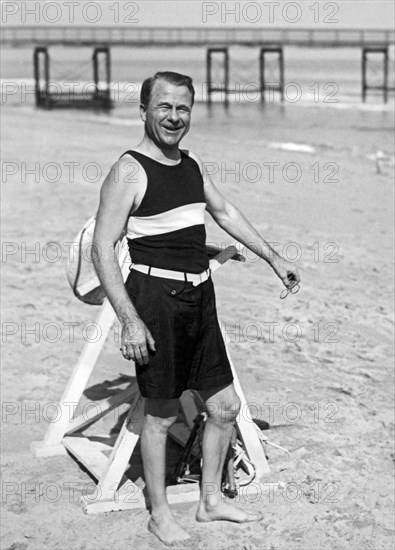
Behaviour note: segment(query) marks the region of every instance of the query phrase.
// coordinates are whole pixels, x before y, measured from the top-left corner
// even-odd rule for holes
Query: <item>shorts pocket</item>
[[[132,270],[129,275],[125,284],[126,289],[129,296],[133,304],[136,305],[142,295],[144,290],[146,286],[148,276],[140,273],[134,270]]]
[[[188,290],[192,285],[191,283],[184,281],[175,281],[167,279],[160,278],[156,278],[155,284],[167,295],[173,297],[177,296]]]

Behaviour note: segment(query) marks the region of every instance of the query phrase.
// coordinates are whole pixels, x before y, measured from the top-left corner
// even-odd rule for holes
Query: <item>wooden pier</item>
[[[36,106],[47,109],[58,108],[66,108],[71,107],[84,109],[89,108],[101,110],[108,110],[112,108],[112,103],[110,91],[111,78],[110,75],[111,68],[110,51],[108,47],[98,47],[94,48],[92,58],[93,80],[93,90],[88,90],[81,92],[74,90],[51,90],[50,71],[50,58],[47,47],[36,47],[34,51],[33,61],[34,65],[35,85],[35,96]],[[105,83],[103,88],[100,84],[101,81]]]
[[[395,43],[395,30],[339,29],[316,28],[312,29],[268,28],[226,28],[202,27],[198,28],[180,27],[150,27],[116,26],[112,27],[62,26],[49,26],[45,27],[33,26],[6,27],[2,29],[1,44],[13,47],[34,47],[42,50],[52,46],[92,47],[107,50],[111,47],[122,46],[138,48],[151,47],[168,48],[205,47],[207,51],[207,101],[211,103],[211,95],[219,91],[223,92],[225,105],[228,105],[228,95],[234,92],[229,86],[229,69],[230,59],[229,48],[235,46],[259,49],[259,75],[261,99],[265,101],[265,90],[270,88],[265,79],[265,58],[273,53],[277,54],[277,63],[279,74],[279,81],[274,90],[280,93],[280,99],[284,101],[284,57],[283,48],[287,46],[309,48],[358,48],[361,52],[361,95],[364,102],[370,89],[381,93],[384,101],[388,102],[388,93],[394,91],[394,87],[389,85],[389,50]],[[222,54],[224,79],[222,83],[215,83],[212,79],[212,57],[216,54]],[[382,73],[382,79],[377,83],[369,83],[368,78],[368,65],[370,60],[380,59],[379,55],[383,61],[379,69]],[[111,71],[108,65],[107,74]]]
[[[309,29],[251,28],[202,27],[198,28],[180,27],[161,27],[117,26],[112,27],[64,26],[27,26],[3,26],[2,31],[1,44],[16,47],[63,45],[86,46],[104,46],[163,47],[220,47],[231,46],[262,47],[269,45],[291,46],[323,48],[328,47],[333,48],[337,47],[348,48],[376,47],[387,48],[395,43],[395,30],[332,29],[320,28]]]

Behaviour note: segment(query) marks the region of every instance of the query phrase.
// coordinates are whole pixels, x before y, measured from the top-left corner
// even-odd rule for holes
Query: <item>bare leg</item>
[[[178,408],[178,399],[146,399],[145,418],[141,438],[141,446],[146,484],[151,505],[151,517],[147,528],[164,543],[170,545],[181,540],[185,540],[190,537],[175,520],[170,510],[165,491],[165,474],[166,442],[168,430],[172,424],[176,421]]]
[[[196,516],[197,521],[204,522],[219,520],[226,520],[241,523],[262,519],[262,514],[245,511],[223,501],[221,490],[221,480],[224,461],[230,441],[234,423],[240,408],[240,401],[234,389],[232,384],[208,396],[201,393],[202,397],[205,401],[208,416],[203,437],[203,460],[201,496]]]
[[[235,426],[233,426],[232,431],[230,443],[230,447],[228,449],[228,454],[226,458],[227,459],[226,470],[226,484],[227,496],[231,495],[236,496],[237,492],[235,479],[234,472],[234,446],[236,445],[237,435]]]

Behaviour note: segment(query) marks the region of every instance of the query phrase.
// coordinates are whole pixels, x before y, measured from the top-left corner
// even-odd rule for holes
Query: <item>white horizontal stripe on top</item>
[[[155,215],[143,217],[133,216],[129,218],[127,229],[127,238],[133,239],[167,233],[200,224],[204,224],[204,215],[206,204],[202,202],[185,205]]]

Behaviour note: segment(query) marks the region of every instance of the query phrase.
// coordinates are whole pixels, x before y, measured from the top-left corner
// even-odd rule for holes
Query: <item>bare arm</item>
[[[102,186],[93,240],[92,257],[100,282],[122,325],[122,343],[123,353],[126,358],[136,360],[141,364],[148,362],[147,341],[151,348],[154,344],[152,336],[140,318],[126,291],[119,263],[114,251],[114,246],[121,236],[128,219],[129,214],[136,206],[136,200],[141,190],[146,184],[146,175],[141,166],[131,157],[123,157],[111,169]]]
[[[291,288],[297,285],[301,281],[297,268],[282,258],[258,232],[240,210],[227,200],[223,196],[214,185],[209,174],[205,170],[203,163],[196,155],[190,153],[190,156],[196,160],[200,166],[204,181],[204,192],[207,205],[206,208],[218,225],[230,235],[239,241],[256,254],[263,259],[270,265],[286,287]]]

